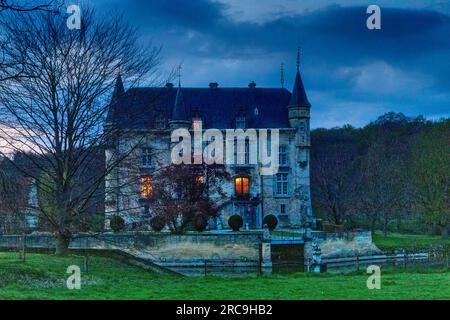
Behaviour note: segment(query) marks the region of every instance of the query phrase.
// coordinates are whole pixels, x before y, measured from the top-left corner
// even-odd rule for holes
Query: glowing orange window
[[[196,181],[200,184],[203,184],[204,182],[204,177],[201,175],[196,177]]]
[[[152,191],[152,177],[150,176],[144,176],[142,177],[141,178],[141,197],[143,198],[147,198],[151,195]]]
[[[235,189],[236,195],[241,196],[247,196],[249,193],[249,186],[250,182],[248,177],[236,177],[235,180]]]

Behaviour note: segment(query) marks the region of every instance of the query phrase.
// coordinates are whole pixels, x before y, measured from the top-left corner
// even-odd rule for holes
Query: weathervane
[[[284,63],[281,63],[281,88],[284,88]]]
[[[301,46],[298,46],[297,51],[297,71],[299,71],[300,59],[300,52]]]

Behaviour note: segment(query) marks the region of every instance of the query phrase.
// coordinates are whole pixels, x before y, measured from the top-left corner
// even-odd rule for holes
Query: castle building
[[[131,225],[150,218],[154,214],[150,204],[143,199],[145,194],[151,191],[151,185],[154,178],[153,174],[160,166],[169,164],[171,160],[171,132],[177,128],[193,128],[201,122],[203,130],[211,128],[222,130],[239,128],[244,130],[253,129],[279,129],[278,172],[273,175],[261,175],[257,165],[247,163],[247,156],[244,164],[225,165],[231,179],[225,187],[229,203],[221,209],[211,228],[224,229],[228,228],[228,217],[234,214],[242,215],[244,222],[244,228],[253,229],[261,228],[263,217],[273,213],[278,219],[279,227],[288,228],[298,228],[313,220],[311,208],[310,187],[310,106],[300,74],[298,58],[295,82],[292,93],[284,88],[258,88],[253,81],[247,87],[237,88],[222,88],[216,83],[211,83],[205,88],[189,88],[169,83],[164,87],[134,88],[125,91],[120,74],[117,79],[106,121],[105,128],[110,134],[109,142],[106,150],[106,165],[112,168],[106,179],[105,224],[109,229],[109,217],[117,214],[121,216]],[[112,166],[121,156],[124,160],[116,167]]]

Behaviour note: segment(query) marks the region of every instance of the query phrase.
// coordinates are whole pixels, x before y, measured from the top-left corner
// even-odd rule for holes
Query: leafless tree
[[[52,0],[34,1],[0,0],[0,11],[30,12],[35,11],[50,11],[54,12],[56,10],[56,6],[58,1]]]
[[[224,183],[229,177],[222,165],[209,165],[205,164],[197,165],[182,164],[178,165],[173,164],[165,167],[160,170],[155,177],[151,190],[145,190],[155,215],[162,217],[172,232],[177,233],[182,233],[195,224],[194,220],[200,215],[205,219],[214,218],[222,207],[228,203],[223,201],[226,197],[223,189]]]
[[[351,215],[354,204],[355,196],[355,192],[358,188],[360,181],[360,174],[355,165],[358,157],[355,144],[345,129],[332,129],[327,133],[323,133],[329,135],[324,141],[320,141],[320,132],[316,132],[317,140],[313,142],[316,144],[311,156],[312,174],[312,190],[315,203],[319,210],[325,212],[327,218],[331,220],[334,224],[342,224],[347,221],[352,219]]]
[[[64,16],[41,11],[32,12],[32,17],[14,14],[10,16],[15,28],[6,28],[7,43],[4,48],[6,62],[11,68],[2,71],[5,81],[0,82],[0,110],[1,114],[0,133],[5,142],[1,152],[4,156],[27,150],[28,160],[27,165],[18,167],[27,177],[34,178],[40,191],[46,194],[45,205],[40,202],[41,215],[57,234],[56,254],[64,254],[79,223],[88,209],[90,202],[104,186],[104,177],[120,163],[128,154],[118,154],[100,174],[89,175],[95,156],[103,147],[111,134],[118,134],[109,130],[103,130],[103,124],[109,105],[109,96],[119,73],[132,85],[153,79],[159,60],[159,48],[140,45],[138,33],[119,16],[113,15],[100,19],[90,8],[83,8],[81,30],[68,30]],[[8,74],[20,73],[21,77],[7,77]]]

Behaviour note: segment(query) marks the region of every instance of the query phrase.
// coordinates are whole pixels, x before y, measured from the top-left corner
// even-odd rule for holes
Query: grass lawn
[[[82,258],[77,256],[58,257],[42,254],[28,254],[26,263],[18,261],[16,253],[8,253],[0,252],[0,299],[450,299],[450,270],[422,272],[382,272],[381,290],[368,290],[366,286],[367,275],[363,273],[357,274],[312,274],[300,273],[289,275],[273,275],[244,278],[231,278],[209,277],[190,278],[155,274],[105,257],[91,257],[89,274],[82,273],[82,290],[68,290],[65,285],[67,267],[74,264],[82,266]]]
[[[379,249],[384,250],[404,249],[423,248],[428,248],[434,246],[438,246],[443,245],[450,248],[450,238],[444,241],[441,236],[419,235],[406,234],[394,233],[388,233],[386,238],[381,231],[377,231],[374,236],[373,240]]]

